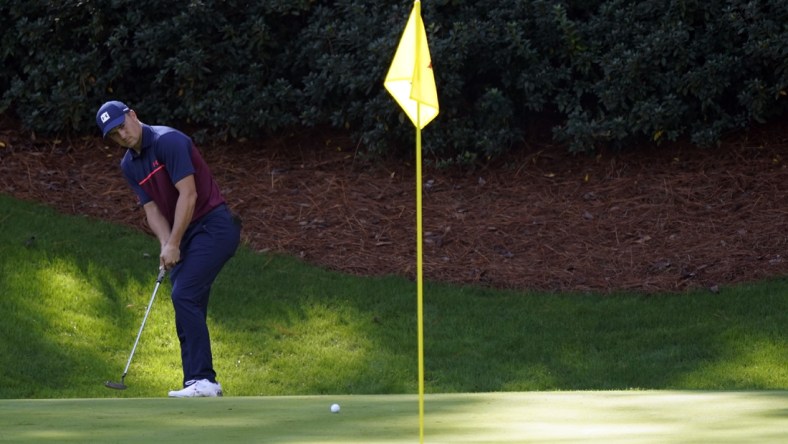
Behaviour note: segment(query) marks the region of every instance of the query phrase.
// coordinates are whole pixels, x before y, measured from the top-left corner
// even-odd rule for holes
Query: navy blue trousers
[[[216,373],[213,367],[210,337],[207,325],[208,303],[212,285],[223,266],[235,253],[240,241],[240,228],[225,205],[221,205],[190,225],[181,241],[181,262],[171,270],[172,292],[171,297],[174,309],[176,329],[180,344],[183,372],[183,383],[203,379],[216,383]]]

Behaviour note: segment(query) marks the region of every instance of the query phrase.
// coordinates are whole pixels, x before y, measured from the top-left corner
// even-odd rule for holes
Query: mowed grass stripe
[[[0,442],[34,443],[57,442],[135,443],[142,442],[175,443],[214,442],[255,443],[418,443],[418,405],[416,395],[344,395],[340,396],[243,397],[181,400],[140,398],[136,399],[0,400]],[[425,402],[425,443],[522,443],[526,442],[641,443],[686,443],[690,442],[739,443],[745,442],[784,443],[788,427],[788,391],[724,392],[649,391],[608,391],[604,392],[561,392],[493,393],[428,395]],[[342,406],[340,413],[331,414],[329,408],[335,401]]]

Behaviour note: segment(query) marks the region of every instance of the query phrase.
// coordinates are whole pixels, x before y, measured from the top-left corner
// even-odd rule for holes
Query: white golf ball
[[[338,413],[340,410],[340,405],[335,403],[331,405],[330,410],[333,413]]]

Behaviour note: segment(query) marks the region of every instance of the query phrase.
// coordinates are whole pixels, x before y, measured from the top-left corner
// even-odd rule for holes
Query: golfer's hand
[[[180,255],[180,250],[179,248],[169,244],[165,244],[162,248],[160,256],[160,264],[165,270],[169,270],[179,263],[181,258]]]

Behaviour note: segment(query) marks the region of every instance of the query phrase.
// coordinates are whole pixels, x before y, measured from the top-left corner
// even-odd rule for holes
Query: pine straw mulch
[[[701,150],[674,145],[616,154],[606,152],[594,157],[569,155],[561,148],[532,149],[520,158],[474,171],[439,171],[425,166],[423,178],[424,276],[428,280],[506,288],[610,292],[624,289],[646,293],[702,288],[714,291],[723,285],[785,275],[788,225],[788,136],[781,121],[726,141],[720,148]],[[304,134],[259,141],[201,148],[229,203],[244,221],[244,242],[255,250],[291,254],[322,267],[360,275],[396,274],[414,278],[416,265],[415,166],[403,163],[372,163],[358,159],[349,140],[338,136]],[[36,138],[6,121],[0,127],[0,193],[50,205],[62,213],[93,216],[145,230],[144,215],[118,172],[122,150],[94,137],[65,140]]]

